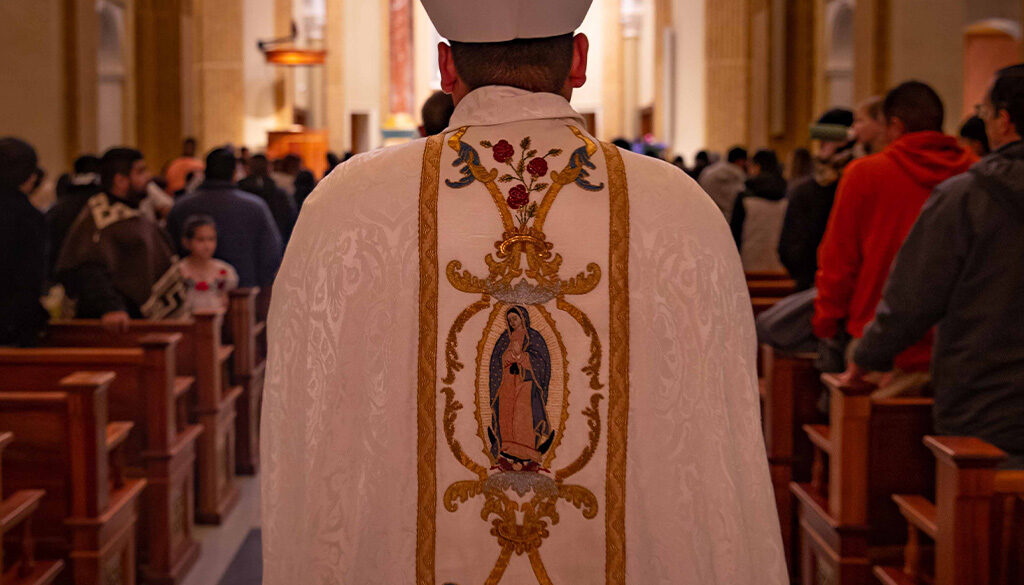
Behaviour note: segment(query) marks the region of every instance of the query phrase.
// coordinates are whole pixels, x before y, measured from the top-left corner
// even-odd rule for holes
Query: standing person
[[[203,162],[196,157],[197,141],[192,137],[187,137],[183,142],[181,156],[175,159],[169,163],[164,173],[167,184],[166,191],[174,196],[181,196],[185,191],[191,176],[202,172],[204,167]]]
[[[889,136],[886,129],[886,121],[883,109],[884,101],[880,96],[872,96],[863,101],[854,111],[854,121],[852,127],[853,134],[861,151],[860,156],[882,152],[889,142]]]
[[[693,180],[698,180],[702,172],[711,164],[709,153],[705,150],[701,150],[696,154],[694,167],[687,172]]]
[[[787,203],[785,198],[787,184],[774,151],[763,149],[756,152],[749,165],[751,177],[745,182],[746,188],[734,204],[730,225],[740,253],[744,270],[748,272],[763,271],[783,271],[777,250]]]
[[[685,173],[665,162],[616,148],[592,137],[568,99],[586,80],[588,40],[573,33],[588,12],[589,0],[536,3],[495,0],[428,0],[423,4],[446,43],[438,45],[442,87],[457,103],[449,132],[355,158],[336,170],[306,202],[276,284],[268,326],[270,346],[262,423],[264,585],[331,583],[626,583],[781,585],[788,582],[759,420],[754,333],[742,267],[721,212]]]
[[[194,215],[207,215],[213,218],[218,228],[218,241],[215,257],[228,263],[236,269],[241,287],[266,287],[272,284],[281,260],[283,244],[268,205],[260,198],[237,188],[232,181],[235,170],[235,155],[230,149],[218,148],[209,153],[206,160],[206,179],[195,192],[178,200],[167,217],[167,227],[174,241],[181,243],[186,219]]]
[[[788,184],[793,184],[813,175],[813,158],[810,151],[806,148],[801,147],[793,150],[790,155],[788,164],[786,166],[784,175]]]
[[[250,157],[250,175],[241,181],[238,186],[245,191],[261,198],[269,208],[285,245],[289,241],[297,216],[297,210],[294,202],[273,180],[270,175],[269,161],[265,155],[259,154]]]
[[[203,215],[197,215],[189,218],[184,222],[182,244],[187,250],[189,254],[180,261],[180,269],[187,290],[189,307],[192,311],[214,309],[226,310],[228,306],[228,293],[238,286],[238,276],[231,264],[213,258],[217,245],[217,229],[213,218]]]
[[[31,346],[37,343],[39,334],[47,322],[47,315],[40,303],[46,277],[46,236],[44,216],[28,200],[38,172],[38,159],[34,148],[24,141],[11,137],[0,138],[0,346]]]
[[[853,340],[851,350],[862,336],[864,327],[872,320],[893,260],[932,190],[940,183],[967,170],[976,158],[958,145],[956,139],[941,132],[945,112],[941,99],[928,84],[912,81],[901,84],[889,92],[883,105],[890,145],[882,152],[850,163],[840,182],[830,220],[819,251],[819,268],[816,280],[818,294],[815,301],[814,332],[821,339],[830,339],[840,333],[842,325]],[[908,376],[896,375],[891,391],[911,390],[922,384],[930,361],[931,335],[918,339],[895,359],[896,367]]]
[[[728,151],[726,161],[720,161],[709,166],[699,176],[700,185],[716,204],[727,220],[732,217],[733,209],[736,200],[745,188],[747,163],[747,152],[744,148],[736,146]]]
[[[57,187],[57,203],[46,212],[49,257],[48,266],[51,271],[56,268],[57,259],[68,232],[82,210],[91,198],[102,190],[100,182],[100,159],[93,155],[84,155],[75,160],[72,174]]]
[[[812,176],[790,184],[787,195],[788,203],[779,242],[778,251],[780,260],[796,283],[797,292],[809,289],[813,286],[818,266],[818,248],[826,230],[833,204],[838,183],[845,167],[853,159],[855,141],[849,138],[849,131],[854,119],[853,113],[844,109],[832,109],[820,117],[810,132],[814,154]]]
[[[139,205],[146,196],[151,175],[141,153],[131,148],[114,148],[107,151],[101,160],[101,185],[104,190],[90,199],[70,230],[59,255],[56,277],[76,303],[75,313],[77,318],[99,318],[110,331],[125,330],[130,318],[160,318],[177,314],[183,306],[183,289],[176,270],[174,250],[164,231],[154,222],[139,211]]]
[[[990,144],[986,129],[985,121],[981,118],[977,116],[973,116],[966,121],[961,127],[959,133],[959,142],[961,146],[973,152],[976,156],[981,157],[988,155],[991,151]]]
[[[874,319],[866,328],[847,378],[862,379],[867,371],[888,372],[897,356],[937,324],[931,368],[935,405],[935,429],[938,434],[978,436],[1010,454],[1007,467],[1024,469],[1024,327],[1024,261],[1024,146],[1020,129],[1024,127],[1024,64],[1000,70],[980,109],[988,136],[995,151],[966,172],[939,185],[932,194],[898,254]]]

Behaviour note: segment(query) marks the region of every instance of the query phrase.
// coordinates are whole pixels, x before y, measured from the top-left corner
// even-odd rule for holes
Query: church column
[[[65,50],[67,85],[67,142],[67,160],[71,161],[83,152],[93,152],[97,149],[98,136],[96,123],[98,108],[98,19],[94,0],[65,0]]]
[[[137,101],[136,114],[137,144],[152,166],[156,169],[180,153],[180,145],[183,129],[183,94],[187,86],[183,73],[183,53],[182,40],[183,0],[138,0],[136,6],[136,70],[135,77]]]
[[[601,61],[603,78],[601,115],[598,120],[597,131],[599,138],[610,140],[623,135],[625,130],[623,123],[624,73],[625,66],[623,47],[623,37],[621,15],[621,0],[608,0],[603,3],[604,16],[602,26],[603,47],[592,47],[590,55],[591,62],[596,59]],[[635,138],[628,135],[628,139]]]
[[[244,121],[245,109],[244,86],[243,43],[241,27],[244,0],[193,0],[195,107],[194,120],[197,138],[201,149],[205,150],[227,143],[241,144],[244,140]]]
[[[736,144],[746,144],[749,139],[747,123],[750,103],[749,82],[750,71],[749,38],[749,0],[721,0],[706,4],[706,75],[705,98],[707,106],[706,125],[706,145],[713,150],[722,151]]]
[[[655,0],[654,13],[655,24],[654,29],[655,33],[654,100],[654,122],[655,134],[667,141],[671,142],[672,134],[670,110],[672,97],[670,90],[670,77],[668,73],[666,49],[666,30],[672,26],[672,0]]]
[[[289,128],[294,122],[294,73],[291,67],[275,67],[275,95],[276,119],[278,128]],[[274,0],[274,38],[284,38],[290,34],[293,20],[293,9],[292,0]]]
[[[413,64],[413,0],[388,0],[387,40],[388,54],[388,70],[387,117],[383,128],[387,132],[413,132],[416,126],[413,114],[415,90]]]
[[[330,150],[342,154],[346,149],[346,138],[348,127],[346,116],[345,67],[345,53],[344,16],[345,0],[326,0],[326,18],[324,34],[325,48],[327,52],[325,66],[326,127],[328,135],[328,145]]]
[[[640,127],[639,95],[640,89],[640,38],[643,15],[639,0],[623,0],[621,16],[623,76],[622,109],[623,113],[622,126],[622,133],[631,139],[640,136]]]
[[[870,96],[883,94],[889,84],[891,63],[890,0],[858,0],[855,6],[854,35],[855,48],[854,71],[854,100],[858,102]]]

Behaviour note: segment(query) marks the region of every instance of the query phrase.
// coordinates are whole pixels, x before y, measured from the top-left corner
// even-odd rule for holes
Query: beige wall
[[[67,101],[64,75],[63,22],[62,2],[58,0],[7,1],[0,2],[0,55],[3,59],[3,66],[0,72],[0,135],[13,135],[33,143],[40,156],[42,165],[52,177],[64,172],[68,165],[66,109]]]
[[[279,128],[279,121],[277,115],[276,88],[278,76],[275,66],[267,63],[263,54],[257,46],[257,41],[275,38],[275,0],[246,0],[242,23],[243,39],[243,62],[245,113],[244,128],[244,144],[250,148],[261,149],[265,148],[267,143],[267,131]]]
[[[966,3],[962,0],[904,0],[890,2],[891,36],[891,66],[889,80],[889,87],[906,80],[915,79],[928,83],[936,90],[945,104],[946,116],[946,130],[951,133],[957,130],[963,105],[963,38]]]
[[[692,164],[696,152],[707,147],[705,118],[707,102],[705,61],[706,47],[705,39],[706,35],[705,0],[673,0],[674,49],[673,54],[674,63],[673,122],[672,150],[686,158],[688,164]]]
[[[371,148],[380,145],[380,126],[382,122],[382,83],[386,78],[386,64],[382,50],[383,34],[385,25],[382,4],[386,9],[386,0],[349,0],[344,3],[344,50],[347,57],[344,71],[345,103],[345,123],[342,140],[345,150],[351,149],[351,132],[349,124],[353,112],[370,114]]]

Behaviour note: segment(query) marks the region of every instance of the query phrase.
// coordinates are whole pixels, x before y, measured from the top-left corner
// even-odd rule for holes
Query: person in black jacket
[[[0,346],[35,346],[40,332],[46,324],[47,316],[39,301],[46,278],[46,237],[44,216],[28,201],[31,187],[39,173],[37,154],[30,145],[18,139],[8,137],[0,139]]]
[[[867,371],[891,371],[894,356],[920,339],[926,331],[937,325],[931,365],[935,426],[939,434],[981,437],[1011,455],[1006,467],[1024,469],[1024,257],[1024,142],[1019,129],[1024,129],[1024,64],[1000,70],[980,110],[993,151],[968,171],[939,185],[927,202],[896,258],[873,322],[868,325],[845,378],[851,381],[862,380]]]
[[[285,245],[289,240],[297,218],[296,204],[287,193],[277,185],[271,177],[268,159],[262,153],[251,157],[249,163],[250,175],[246,178],[239,182],[238,186],[245,191],[258,196],[267,203]]]
[[[839,179],[846,164],[852,160],[855,141],[847,134],[855,116],[849,110],[834,109],[825,113],[811,129],[811,136],[814,141],[814,170],[812,176],[796,182],[790,186],[787,196],[788,205],[778,246],[778,254],[782,263],[796,283],[797,292],[813,287],[817,267],[817,250],[823,237],[831,211]]]
[[[100,183],[100,159],[93,155],[82,155],[74,163],[73,174],[62,177],[57,186],[57,202],[46,212],[49,254],[49,266],[52,271],[55,267],[62,245],[71,227],[90,198],[102,190]]]

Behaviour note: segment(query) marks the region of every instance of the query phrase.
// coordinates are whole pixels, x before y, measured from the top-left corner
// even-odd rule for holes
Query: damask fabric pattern
[[[786,576],[758,417],[753,324],[738,255],[722,214],[694,182],[670,165],[620,151],[628,186],[628,416],[608,419],[610,340],[611,162],[564,99],[557,96],[490,86],[462,100],[442,144],[437,202],[437,307],[421,304],[419,197],[425,141],[358,156],[336,170],[306,202],[276,284],[269,326],[271,346],[263,417],[265,583],[485,583],[576,583],[783,584]],[[572,154],[584,147],[586,184],[567,183],[552,206],[543,233],[563,260],[558,276],[566,281],[596,265],[601,277],[591,292],[564,300],[589,318],[594,335],[584,330],[573,311],[559,311],[555,301],[510,312],[492,295],[456,334],[458,360],[464,367],[448,374],[449,330],[465,308],[486,299],[452,288],[447,267],[457,259],[463,272],[486,278],[485,258],[506,231],[495,194],[478,181],[458,189],[463,157],[450,140],[464,129],[460,144],[472,146],[485,169],[506,168],[503,139],[516,151],[509,182],[494,181],[510,215],[544,199],[517,164],[526,136],[541,156],[557,148],[540,177],[568,170]],[[511,552],[497,582],[493,570],[503,550],[482,513],[484,498],[469,498],[452,511],[442,499],[448,486],[475,476],[454,457],[445,434],[446,387],[463,406],[453,419],[452,434],[485,474],[512,483],[537,462],[536,477],[557,473],[588,445],[593,394],[602,432],[594,455],[567,483],[590,491],[598,504],[592,520],[563,499],[537,552],[545,569],[542,577],[530,551]],[[477,396],[490,398],[491,387],[476,381],[496,347],[514,383],[495,379],[493,395],[511,400],[516,387],[548,400],[548,408],[527,418],[546,438],[566,411],[564,438],[556,448],[542,440],[499,463],[486,429],[500,416],[478,416]],[[421,311],[436,310],[437,381],[434,510],[417,504],[422,458],[417,454],[418,337]],[[605,522],[609,430],[625,418],[625,471],[624,547],[624,575],[605,565],[615,555],[604,532],[616,526]],[[432,574],[418,573],[417,545],[424,535],[417,521],[427,513],[435,520]],[[558,382],[568,376],[567,409],[555,408]],[[600,341],[601,364],[588,372],[595,338]],[[522,191],[509,202],[521,174],[529,201],[521,206]],[[509,425],[498,434],[523,437]]]

